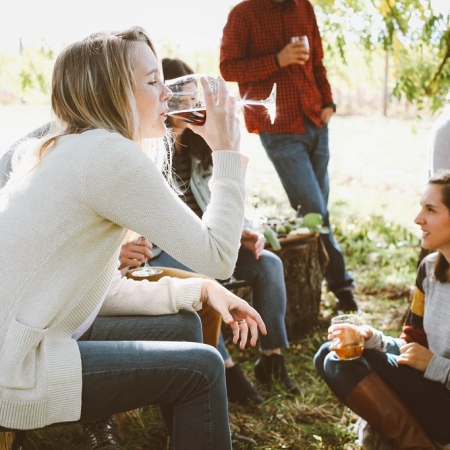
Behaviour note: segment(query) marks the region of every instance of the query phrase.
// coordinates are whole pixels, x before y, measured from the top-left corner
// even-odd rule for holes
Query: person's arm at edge
[[[14,152],[20,144],[28,139],[33,138],[40,138],[46,135],[50,130],[54,122],[49,122],[34,130],[23,137],[11,145],[0,160],[0,189],[5,185],[9,178],[10,173],[12,169],[12,162],[11,160]]]

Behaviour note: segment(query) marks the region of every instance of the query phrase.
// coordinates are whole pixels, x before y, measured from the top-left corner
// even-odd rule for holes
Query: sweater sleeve
[[[424,320],[425,302],[425,294],[423,284],[423,282],[426,276],[426,262],[424,259],[417,270],[416,283],[410,308],[406,317],[405,323],[403,325],[401,337],[403,339],[408,343],[415,342],[427,348],[428,348],[428,343],[423,324]]]
[[[169,186],[159,170],[150,158],[146,156],[139,145],[118,135],[111,135],[100,144],[93,153],[86,164],[83,185],[83,197],[90,207],[99,215],[112,222],[131,230],[145,237],[185,265],[198,272],[219,279],[225,279],[231,276],[237,259],[244,214],[246,158],[237,152],[222,150],[213,152],[214,171],[209,185],[211,192],[211,201],[205,213],[201,219],[181,200]]]
[[[386,335],[380,330],[370,327],[372,330],[372,336],[365,341],[365,349],[374,349],[383,352],[398,355],[400,354],[400,348],[407,343],[399,338],[395,338]]]
[[[122,315],[155,315],[172,314],[177,313],[180,309],[197,310],[201,309],[200,294],[201,296],[202,278],[191,278],[183,279],[168,277],[164,277],[156,282],[151,282],[147,280],[138,281],[121,276],[120,272],[117,270],[110,286],[106,297],[99,314],[103,316]]]
[[[441,356],[434,354],[424,374],[424,378],[441,383],[448,389],[450,389],[450,359],[445,358]]]

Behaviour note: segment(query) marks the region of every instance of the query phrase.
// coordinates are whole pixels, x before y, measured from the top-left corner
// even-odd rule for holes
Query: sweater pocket
[[[15,320],[13,320],[9,328],[2,348],[0,351],[0,386],[15,389],[30,389],[34,387],[36,383],[36,357],[40,343],[48,330],[44,330],[31,328]]]

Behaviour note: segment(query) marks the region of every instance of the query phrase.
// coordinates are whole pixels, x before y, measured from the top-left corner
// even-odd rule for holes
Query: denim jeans
[[[296,210],[300,204],[302,216],[312,212],[321,214],[324,221],[324,226],[330,227],[328,207],[329,186],[328,169],[329,156],[328,129],[326,125],[321,129],[305,117],[305,134],[277,134],[266,132],[260,132],[259,136],[262,144],[280,179],[291,205]],[[327,234],[320,234],[329,257],[329,262],[325,276],[329,290],[336,294],[341,290],[353,289],[353,278],[346,270],[345,263],[342,252],[331,231]]]
[[[362,357],[355,360],[345,361],[340,361],[335,353],[330,350],[330,343],[328,342],[321,346],[314,358],[314,363],[319,374],[337,396],[343,401],[356,385],[374,370],[383,381],[389,385],[397,394],[414,415],[430,437],[445,445],[450,442],[450,429],[448,425],[450,421],[450,391],[442,384],[424,378],[422,372],[405,365],[397,365],[397,355],[368,349],[364,351]]]
[[[83,380],[81,422],[87,422],[144,406],[158,404],[175,449],[231,449],[231,442],[223,361],[217,350],[210,346],[200,343],[202,339],[201,325],[197,313],[181,310],[178,314],[158,316],[129,316],[97,317],[91,327],[78,341],[81,356]]]
[[[251,252],[242,246],[239,251],[236,267],[234,273],[235,278],[248,280],[252,284],[253,292],[252,300],[253,306],[260,314],[267,328],[267,335],[259,334],[260,349],[265,350],[289,347],[285,323],[286,303],[286,293],[282,260],[273,253],[264,249],[258,261]],[[176,268],[193,271],[180,263],[165,252],[161,252],[161,254],[149,261],[150,265]],[[218,349],[224,359],[229,358],[221,332],[219,339]]]

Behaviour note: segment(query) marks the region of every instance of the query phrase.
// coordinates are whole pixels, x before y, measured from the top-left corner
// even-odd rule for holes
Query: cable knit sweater
[[[41,163],[26,176],[0,191],[0,274],[1,278],[0,303],[0,425],[20,429],[31,429],[57,422],[77,420],[80,416],[82,383],[81,362],[77,344],[70,336],[88,318],[109,291],[101,310],[101,314],[158,314],[173,313],[181,308],[198,309],[202,281],[196,279],[180,280],[165,278],[156,283],[134,283],[132,290],[126,279],[120,279],[117,269],[119,250],[126,231],[130,229],[144,236],[194,270],[218,278],[228,278],[233,271],[238,251],[243,220],[245,190],[244,181],[247,159],[238,153],[226,150],[214,152],[214,173],[210,185],[212,195],[210,204],[201,220],[177,197],[153,162],[146,156],[139,145],[117,134],[99,130],[62,137],[54,148],[48,149]]]

